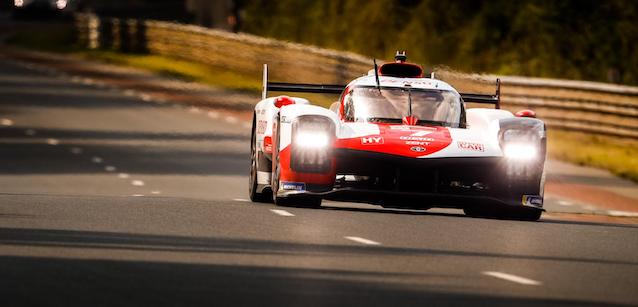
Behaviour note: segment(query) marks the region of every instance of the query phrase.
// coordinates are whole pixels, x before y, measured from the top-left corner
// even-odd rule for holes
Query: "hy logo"
[[[377,136],[379,137],[362,137],[361,140],[361,144],[364,145],[371,145],[384,144],[384,140],[383,137]]]

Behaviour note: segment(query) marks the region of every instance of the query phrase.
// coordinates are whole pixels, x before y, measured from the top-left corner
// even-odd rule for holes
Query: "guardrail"
[[[308,83],[344,83],[367,72],[372,66],[372,59],[348,52],[340,52],[245,34],[237,34],[195,26],[156,21],[103,18],[90,14],[76,14],[76,26],[78,42],[85,47],[95,49],[113,49],[125,52],[137,52],[157,54],[186,59],[229,70],[249,76],[260,76],[263,63],[269,63],[272,79]],[[638,87],[591,82],[503,76],[497,76],[502,80],[501,99],[503,108],[514,111],[525,108],[534,109],[550,128],[633,139],[638,139]],[[491,92],[496,76],[458,73],[439,68],[435,73],[436,77],[446,81],[462,91]]]

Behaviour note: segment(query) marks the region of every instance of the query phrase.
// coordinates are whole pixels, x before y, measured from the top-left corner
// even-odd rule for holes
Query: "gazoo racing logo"
[[[375,145],[384,144],[384,140],[383,137],[379,136],[371,136],[369,137],[361,137],[361,144],[364,145]]]
[[[475,151],[479,152],[483,152],[485,151],[485,147],[484,144],[478,143],[466,142],[461,141],[457,142],[459,148],[463,150]]]

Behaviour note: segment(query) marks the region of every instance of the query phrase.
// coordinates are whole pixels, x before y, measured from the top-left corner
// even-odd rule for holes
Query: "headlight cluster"
[[[319,132],[315,131],[301,131],[296,134],[294,141],[295,145],[305,148],[324,148],[329,145],[330,140],[330,136],[326,132],[322,131]]]
[[[517,119],[500,120],[501,130],[499,138],[504,157],[510,160],[524,162],[535,160],[545,155],[545,129],[542,121],[535,119],[527,119],[515,118]]]
[[[514,143],[512,144],[506,144],[503,149],[504,155],[508,159],[524,161],[535,159],[538,155],[538,146],[527,144],[520,144]]]
[[[322,116],[310,115],[298,116],[293,123],[292,130],[291,168],[295,171],[310,173],[319,173],[327,171],[331,168],[332,150],[332,146],[335,136],[335,126],[331,119]]]

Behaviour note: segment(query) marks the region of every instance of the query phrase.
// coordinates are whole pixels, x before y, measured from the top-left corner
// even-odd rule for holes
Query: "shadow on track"
[[[430,256],[434,255],[447,256],[478,257],[510,259],[559,261],[569,263],[615,264],[638,266],[638,262],[585,258],[510,254],[433,249],[389,247],[381,246],[372,248],[365,246],[335,245],[323,245],[274,241],[197,237],[145,235],[140,234],[40,229],[0,228],[0,244],[28,246],[85,248],[117,249],[124,250],[211,253],[265,255],[325,256],[334,255],[390,255],[413,256]]]
[[[5,278],[0,279],[0,293],[3,298],[3,304],[12,305],[81,306],[266,306],[398,306],[437,305],[464,306],[481,304],[485,305],[520,306],[601,306],[600,302],[553,299],[539,299],[520,297],[498,297],[493,295],[458,293],[459,289],[442,283],[420,288],[402,283],[386,283],[379,280],[385,276],[367,276],[358,272],[285,268],[271,268],[259,266],[173,263],[169,262],[153,262],[19,257],[0,257],[1,273]]]

